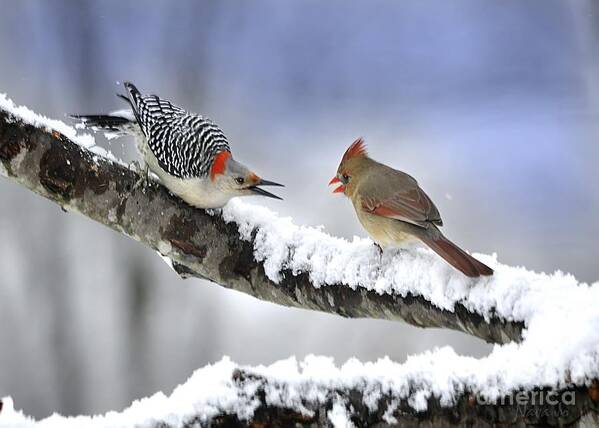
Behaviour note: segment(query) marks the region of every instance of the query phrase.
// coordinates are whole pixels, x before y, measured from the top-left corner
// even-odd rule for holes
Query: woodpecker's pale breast
[[[151,151],[147,151],[144,159],[151,171],[155,172],[158,176],[163,184],[174,194],[178,196],[187,203],[193,206],[205,208],[220,208],[224,206],[232,196],[219,188],[217,183],[213,182],[209,176],[204,177],[182,178],[177,177],[170,174],[158,166],[158,161]]]

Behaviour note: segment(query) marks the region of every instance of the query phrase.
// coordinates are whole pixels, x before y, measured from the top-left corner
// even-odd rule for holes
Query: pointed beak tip
[[[280,197],[261,188],[256,186],[253,186],[249,188],[253,193],[253,194],[263,196],[280,200],[284,200]]]
[[[257,185],[258,186],[267,186],[282,187],[286,187],[284,186],[286,185],[275,182],[267,180],[261,179]]]

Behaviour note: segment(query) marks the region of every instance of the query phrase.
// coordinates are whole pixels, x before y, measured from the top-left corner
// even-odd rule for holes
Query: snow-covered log
[[[269,367],[239,367],[227,360],[197,372],[168,398],[159,394],[136,403],[122,413],[111,412],[94,420],[101,426],[191,426],[194,422],[215,426],[233,426],[240,421],[260,425],[312,425],[323,423],[339,426],[391,425],[398,422],[440,425],[455,423],[480,425],[505,423],[565,425],[596,422],[599,399],[599,283],[588,285],[565,273],[542,274],[500,264],[495,257],[476,255],[495,270],[493,277],[474,280],[465,277],[424,248],[378,253],[370,240],[356,238],[350,242],[327,235],[322,229],[298,226],[262,207],[234,201],[218,213],[209,213],[189,207],[155,182],[146,189],[133,187],[139,176],[96,146],[90,136],[81,136],[65,124],[40,117],[0,96],[0,174],[59,204],[66,212],[77,212],[129,236],[156,250],[180,275],[204,278],[270,302],[356,317],[370,317],[400,320],[422,327],[454,328],[497,344],[489,355],[480,359],[456,355],[451,348],[438,349],[397,364],[387,360],[371,363],[348,362],[339,370],[328,360],[314,357],[306,360],[299,370],[296,361],[279,362]],[[5,400],[0,423],[34,423],[15,410],[9,400]],[[72,421],[56,416],[42,421],[42,426],[67,426]],[[92,419],[83,416],[73,426],[92,425]]]
[[[233,201],[220,213],[210,213],[188,206],[156,182],[146,188],[134,187],[140,176],[94,143],[91,135],[78,135],[76,130],[59,121],[48,119],[16,105],[0,94],[0,174],[59,204],[65,211],[79,213],[147,245],[161,254],[180,275],[203,278],[261,299],[283,305],[334,313],[346,317],[363,317],[399,320],[421,327],[439,327],[460,330],[489,342],[502,343],[521,339],[524,318],[495,310],[492,302],[483,302],[480,308],[469,296],[497,287],[493,281],[483,280],[475,282],[454,271],[430,251],[423,249],[401,252],[387,252],[381,257],[371,241],[357,238],[352,242],[332,237],[319,229],[295,226],[289,218],[282,218],[262,207]],[[512,276],[504,277],[500,268],[497,277],[510,282]],[[482,260],[496,267],[497,263],[488,256]]]
[[[57,414],[37,422],[16,410],[10,397],[5,399],[4,409],[0,413],[0,425],[16,428],[142,427],[146,428],[213,427],[251,426],[256,427],[322,427],[453,426],[485,427],[490,426],[594,426],[598,421],[599,388],[594,383],[590,387],[538,388],[514,392],[499,399],[499,404],[490,404],[490,388],[458,390],[457,379],[447,378],[448,369],[433,362],[444,355],[452,363],[457,356],[445,348],[436,353],[410,359],[402,366],[385,359],[367,365],[352,359],[338,369],[329,358],[309,356],[300,364],[293,358],[265,367],[240,367],[226,359],[196,371],[185,384],[179,386],[168,397],[161,393],[136,401],[126,410],[95,416],[63,417]]]

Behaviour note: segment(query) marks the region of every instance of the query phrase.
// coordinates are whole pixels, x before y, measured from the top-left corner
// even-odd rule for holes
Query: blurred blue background
[[[144,91],[159,94],[192,111],[214,118],[229,137],[236,157],[269,178],[286,183],[283,202],[254,199],[303,224],[324,225],[330,233],[342,236],[364,235],[348,201],[331,195],[327,185],[344,150],[358,136],[365,136],[373,157],[416,176],[444,215],[446,234],[471,252],[498,253],[500,261],[541,271],[565,270],[588,282],[598,280],[599,192],[599,3],[594,0],[504,0],[300,1],[84,1],[0,0],[0,91],[46,116],[65,119],[65,114],[101,112],[124,107],[115,96],[118,81],[132,80]],[[154,252],[84,218],[71,215],[9,181],[0,180],[0,395],[13,395],[16,406],[39,418],[56,411],[68,414],[104,412],[126,406],[134,399],[163,389],[167,393],[199,367],[228,355],[239,363],[264,364],[292,355],[323,354],[334,356],[339,364],[352,356],[368,361],[386,355],[399,362],[409,354],[448,344],[463,354],[482,356],[490,346],[457,332],[419,329],[397,323],[372,320],[347,320],[324,314],[275,306],[199,280],[181,281]],[[136,156],[130,141],[106,141],[98,135],[97,140],[126,161]]]

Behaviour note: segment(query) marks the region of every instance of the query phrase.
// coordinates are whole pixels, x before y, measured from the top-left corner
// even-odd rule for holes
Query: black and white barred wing
[[[171,175],[181,178],[206,177],[209,173],[215,156],[223,150],[230,151],[230,147],[224,134],[215,124],[208,119],[201,116],[183,113],[167,116],[161,116],[150,126],[147,138],[150,148],[162,167]]]
[[[214,157],[222,151],[231,151],[224,133],[210,119],[197,115],[191,114],[167,101],[154,95],[142,97],[133,85],[127,84],[139,124],[146,137],[150,149],[158,161],[159,165],[170,174],[179,178],[202,178],[209,175]]]

